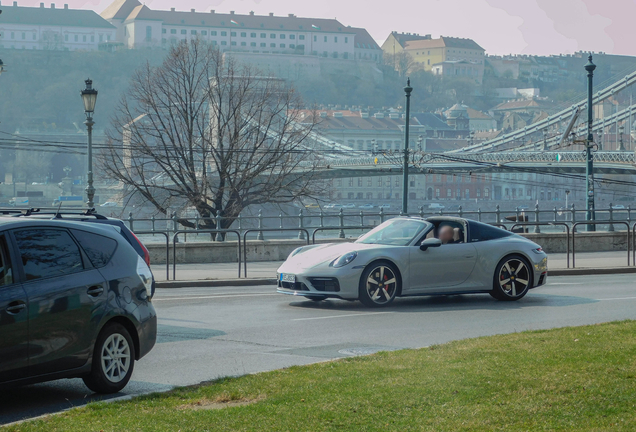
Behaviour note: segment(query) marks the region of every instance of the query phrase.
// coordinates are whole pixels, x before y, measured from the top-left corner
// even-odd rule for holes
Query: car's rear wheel
[[[532,284],[532,273],[531,268],[526,259],[519,255],[511,255],[503,259],[498,265],[494,274],[493,289],[490,293],[495,299],[506,301],[513,301],[518,300],[525,296]]]
[[[130,379],[134,368],[135,350],[131,336],[124,326],[118,323],[107,324],[100,333],[97,339],[93,356],[92,367],[90,374],[82,379],[88,388],[97,393],[115,393],[121,390],[126,386]]]
[[[388,305],[395,299],[400,287],[400,282],[397,270],[393,264],[387,261],[378,261],[369,265],[364,271],[361,278],[359,288],[359,300],[365,305],[371,307],[380,307]]]

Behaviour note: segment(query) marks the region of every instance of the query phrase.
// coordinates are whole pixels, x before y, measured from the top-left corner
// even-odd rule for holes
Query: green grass
[[[381,430],[487,431],[570,430],[598,431],[613,430],[635,431],[636,424],[636,320],[598,325],[519,333],[459,341],[424,349],[390,352],[222,380],[208,384],[116,403],[98,403],[45,419],[8,427],[12,431],[132,431],[278,430],[295,431],[348,430],[354,431]],[[229,401],[253,401],[253,403],[214,409]]]

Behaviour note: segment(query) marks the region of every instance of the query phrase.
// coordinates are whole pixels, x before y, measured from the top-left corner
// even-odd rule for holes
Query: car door
[[[16,230],[12,233],[21,258],[24,287],[28,300],[29,330],[29,375],[37,375],[76,368],[85,364],[92,348],[100,318],[103,314],[107,295],[105,280],[98,270],[94,269],[71,235],[67,230],[54,227],[41,227]]]
[[[477,259],[477,253],[474,245],[462,242],[442,245],[438,247],[431,247],[424,251],[420,250],[419,245],[410,247],[410,290],[422,292],[431,291],[440,292],[451,290],[465,282],[471,275]]]
[[[23,378],[28,372],[28,331],[27,296],[21,284],[17,281],[6,234],[0,232],[0,382]]]

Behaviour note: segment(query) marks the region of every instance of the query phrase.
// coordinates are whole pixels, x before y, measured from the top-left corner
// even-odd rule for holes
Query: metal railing
[[[584,221],[573,224],[572,229],[572,264],[575,269],[575,239],[576,227],[580,225],[594,225],[607,224],[607,222],[601,221]],[[626,231],[627,239],[626,243],[627,247],[627,266],[630,266],[630,228],[628,223],[623,221],[614,221],[615,224],[624,224],[626,227]]]
[[[522,222],[516,223],[510,228],[510,231],[513,231],[515,227],[522,226],[520,227],[529,226],[550,225],[564,226],[566,230],[566,256],[567,268],[570,268],[570,227],[566,223],[552,222],[541,223],[531,222]],[[573,257],[573,263],[574,261],[574,255]]]
[[[162,232],[142,231],[138,231],[134,234],[142,235],[147,234],[156,234],[165,236],[166,244],[166,279],[170,281],[169,270],[170,260],[169,256],[170,246],[169,234],[166,232]]]
[[[250,229],[246,230],[243,234],[243,241],[245,246],[243,250],[244,256],[244,275],[247,279],[247,234],[251,232],[276,231],[288,231],[292,230],[294,231],[299,230],[305,234],[307,234],[305,238],[309,246],[309,233],[307,229],[301,228],[277,229],[257,228],[259,229]],[[240,269],[239,271],[239,279],[240,277]],[[240,260],[239,262],[239,269],[240,267]]]
[[[223,234],[232,233],[237,235],[238,255],[238,278],[242,277],[241,276],[241,235],[239,231],[235,230],[198,230],[199,233],[204,232],[202,233],[217,234],[215,235]],[[177,261],[176,256],[176,246],[178,242],[178,235],[181,234],[194,233],[190,230],[178,230],[174,232],[173,239],[173,280],[176,280],[176,265]]]

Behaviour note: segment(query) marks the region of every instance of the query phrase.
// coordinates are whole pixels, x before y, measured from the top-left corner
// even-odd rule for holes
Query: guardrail
[[[575,223],[572,227],[572,251],[573,261],[572,259],[573,268],[575,268],[575,239],[576,227],[580,225],[596,225],[607,224],[607,221],[583,221]],[[627,236],[627,266],[630,267],[630,228],[628,223],[623,221],[615,221],[612,223],[619,224],[624,224],[628,230],[626,230]]]
[[[306,234],[305,240],[306,239],[308,246],[309,244],[309,233],[307,229],[301,228],[276,229],[258,228],[256,229],[252,229],[246,230],[243,234],[243,241],[245,246],[243,250],[244,252],[244,275],[246,279],[247,277],[247,234],[251,232],[284,231],[296,231],[298,230]],[[240,259],[239,261],[239,270],[240,268]],[[240,269],[239,271],[239,279],[240,277]]]
[[[565,223],[552,222],[542,223],[522,222],[520,223],[515,223],[510,229],[510,231],[513,231],[515,227],[520,226],[532,226],[549,225],[564,226],[566,230],[566,254],[567,268],[570,268],[570,230],[569,226]],[[574,260],[574,254],[573,256],[573,262]]]
[[[371,226],[349,226],[327,227],[323,227],[317,228],[313,230],[311,238],[312,240],[312,244],[315,244],[315,236],[317,232],[332,230],[340,230],[339,238],[345,238],[344,234],[344,230],[353,230],[368,229],[372,229],[376,227],[375,225]]]
[[[176,280],[176,249],[177,239],[179,234],[195,233],[199,233],[222,234],[232,233],[237,235],[238,253],[238,278],[242,277],[241,276],[241,235],[239,231],[235,230],[198,230],[194,231],[190,230],[179,230],[175,232],[173,238],[173,280]]]

